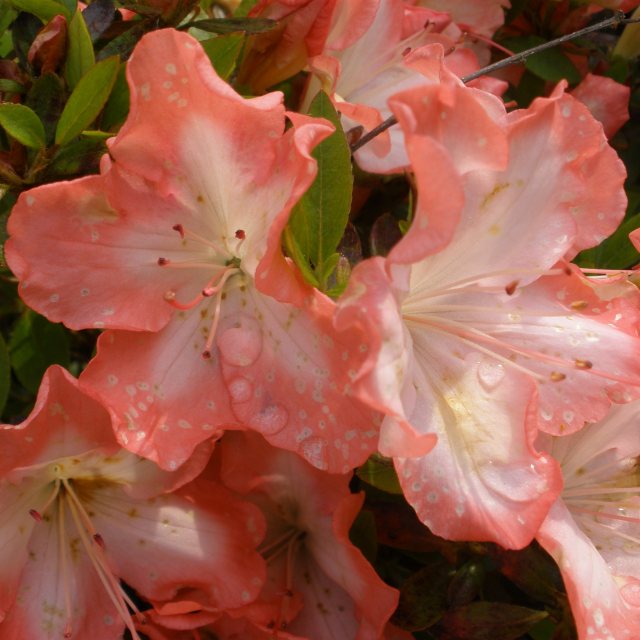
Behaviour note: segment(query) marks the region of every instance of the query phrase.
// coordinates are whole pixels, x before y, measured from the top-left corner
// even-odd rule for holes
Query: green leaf
[[[244,40],[244,35],[233,34],[232,35],[216,37],[203,41],[200,43],[211,61],[217,73],[222,79],[227,80],[231,75],[235,69],[238,57],[242,48]]]
[[[64,77],[70,89],[74,89],[84,74],[95,65],[95,61],[94,50],[90,35],[85,21],[80,11],[76,11],[68,26],[68,46],[64,69]]]
[[[274,20],[263,18],[248,18],[238,17],[236,18],[210,19],[197,20],[186,24],[180,28],[196,28],[204,31],[221,34],[227,34],[241,32],[252,34],[268,32],[274,29],[278,23]]]
[[[289,222],[289,227],[304,259],[312,265],[322,290],[326,290],[327,281],[331,273],[325,264],[335,253],[348,221],[353,187],[353,176],[350,149],[340,123],[340,118],[326,93],[321,92],[314,98],[309,111],[311,115],[328,119],[336,127],[336,131],[316,147],[312,154],[318,164],[318,173],[314,182],[295,207]]]
[[[540,621],[548,616],[547,612],[527,608],[503,602],[475,602],[468,605],[447,611],[442,620],[442,633],[438,636],[444,640],[458,640],[462,637],[477,640],[515,640],[519,638]]]
[[[0,103],[0,124],[6,131],[10,135],[22,144],[30,148],[41,149],[45,147],[45,134],[44,127],[41,121],[34,111],[25,105],[9,103]]]
[[[303,254],[290,228],[286,226],[284,234],[284,240],[287,251],[290,256],[299,267],[305,280],[317,288],[319,283],[307,260]]]
[[[119,66],[119,59],[114,56],[96,64],[81,78],[66,104],[57,126],[55,141],[57,145],[64,145],[80,134],[86,128],[93,123],[107,101],[116,78]]]
[[[44,372],[51,364],[59,364],[67,369],[70,361],[68,335],[62,325],[51,323],[43,317],[28,310],[18,321],[15,326],[9,342],[9,350],[12,367],[18,379],[25,388],[33,393],[37,393]]]
[[[3,411],[7,400],[10,387],[10,361],[8,349],[2,335],[0,335],[0,415]]]
[[[581,79],[581,74],[573,63],[558,46],[529,56],[524,63],[526,68],[541,79],[552,82],[557,82],[564,78],[568,80],[570,84],[578,84]],[[544,38],[534,35],[507,39],[501,44],[515,52],[520,52],[547,42]]]
[[[402,494],[403,492],[398,480],[392,461],[377,454],[374,454],[362,465],[356,471],[356,475],[365,482],[387,493],[398,494]]]
[[[574,261],[580,266],[584,268],[611,269],[628,269],[640,261],[640,255],[629,239],[629,234],[640,227],[640,213],[637,213],[623,223],[612,235],[607,238],[598,246],[580,253]]]
[[[63,2],[58,2],[54,0],[12,0],[12,4],[16,9],[30,13],[35,15],[43,21],[47,22],[57,15],[62,15],[69,20],[73,14]]]
[[[13,80],[11,80],[2,78],[0,81],[0,92],[7,93],[25,93],[25,86]]]
[[[253,7],[257,4],[258,0],[241,0],[240,4],[234,13],[234,17],[246,17]]]
[[[126,79],[126,64],[121,65],[111,93],[103,111],[101,122],[103,129],[107,131],[116,131],[125,121],[129,111],[130,99],[130,93],[128,83]]]

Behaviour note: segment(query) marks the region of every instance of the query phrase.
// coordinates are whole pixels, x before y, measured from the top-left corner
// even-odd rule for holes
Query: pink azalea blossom
[[[276,630],[279,638],[314,640],[374,640],[383,637],[386,623],[396,607],[398,592],[383,583],[361,553],[349,540],[349,530],[363,502],[364,494],[354,495],[349,490],[350,475],[326,475],[291,453],[273,448],[257,435],[246,432],[226,434],[216,453],[222,456],[221,475],[223,482],[259,506],[268,521],[267,535],[260,549],[268,565],[267,582],[259,598],[243,609],[242,616],[264,631]],[[238,618],[240,613],[228,612]]]
[[[110,328],[99,339],[97,356],[81,376],[82,383],[96,390],[120,416],[117,435],[122,445],[171,469],[184,462],[198,443],[219,433],[221,428],[243,426],[258,430],[278,446],[295,450],[319,467],[343,472],[362,462],[376,446],[376,418],[348,395],[352,372],[366,357],[366,337],[358,331],[338,335],[332,328],[333,302],[307,285],[281,251],[280,237],[293,205],[313,181],[317,169],[309,151],[332,130],[325,121],[289,113],[293,126],[286,131],[282,94],[274,93],[250,100],[243,99],[216,75],[202,49],[192,37],[178,31],[164,30],[146,35],[136,49],[127,67],[132,103],[128,120],[111,144],[100,175],[40,187],[22,195],[12,214],[6,254],[25,301],[41,313],[72,328]]]
[[[404,130],[418,190],[417,210],[410,230],[386,257],[366,261],[357,266],[338,311],[337,324],[368,323],[382,333],[380,341],[370,353],[370,369],[362,372],[354,384],[359,397],[389,414],[382,425],[380,450],[393,458],[406,497],[433,532],[446,538],[494,540],[506,547],[522,547],[531,539],[561,489],[559,470],[551,458],[532,447],[538,428],[553,433],[574,431],[604,416],[612,399],[623,402],[638,393],[640,344],[637,335],[639,297],[636,288],[618,280],[589,280],[562,259],[598,242],[618,224],[624,212],[624,167],[606,144],[601,128],[582,105],[560,91],[502,119],[480,107],[470,89],[453,85],[433,85],[396,96],[391,104]],[[594,183],[587,169],[597,165],[607,178]]]
[[[48,640],[52,638],[111,640],[121,637],[125,626],[138,638],[130,612],[137,609],[120,585],[120,578],[146,598],[169,599],[186,586],[202,589],[210,605],[222,609],[238,607],[256,597],[264,580],[264,565],[254,549],[264,533],[262,516],[254,506],[231,497],[230,492],[218,485],[205,490],[185,484],[201,471],[210,455],[211,445],[200,445],[191,459],[176,472],[163,471],[153,463],[120,448],[114,440],[109,412],[97,401],[80,390],[76,380],[58,366],[46,372],[34,410],[23,424],[1,426],[0,499],[3,516],[0,526],[0,635],[7,640]]]
[[[448,13],[453,21],[462,29],[486,37],[492,37],[495,33],[504,23],[504,10],[510,7],[510,0],[478,0],[471,2],[464,0],[417,0],[416,4],[437,11]]]
[[[611,138],[629,119],[628,107],[630,94],[630,88],[607,77],[587,74],[580,83],[571,93],[576,98],[585,104],[596,119],[602,123],[607,138]]]
[[[551,509],[536,537],[541,544],[558,562],[568,593],[580,640],[634,640],[640,637],[640,484],[638,470],[640,451],[640,404],[635,402],[614,408],[602,422],[589,425],[578,433],[563,437],[543,438],[540,443],[562,466],[564,486],[561,496]]]

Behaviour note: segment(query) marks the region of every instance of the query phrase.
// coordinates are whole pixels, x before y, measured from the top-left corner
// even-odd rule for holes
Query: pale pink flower
[[[198,443],[219,433],[221,428],[245,426],[263,432],[275,445],[297,450],[316,466],[342,472],[362,462],[374,448],[377,432],[374,417],[349,396],[351,368],[358,368],[366,356],[366,339],[359,331],[337,335],[332,327],[333,301],[304,283],[298,271],[281,253],[281,234],[293,206],[314,179],[317,167],[309,151],[332,130],[325,121],[289,113],[293,126],[285,131],[285,113],[280,92],[245,100],[216,75],[199,43],[185,33],[165,29],[146,35],[137,47],[127,67],[132,103],[129,117],[104,158],[101,175],[40,187],[22,195],[11,216],[6,256],[20,282],[20,293],[27,303],[53,320],[74,328],[109,328],[98,341],[98,354],[81,376],[81,382],[95,389],[122,419],[116,430],[120,444],[171,469],[184,462]]]
[[[374,640],[384,637],[385,626],[397,604],[398,592],[383,583],[361,553],[349,540],[349,530],[362,505],[364,494],[352,495],[349,490],[350,475],[329,475],[319,471],[289,452],[273,448],[257,435],[247,432],[226,434],[216,453],[222,456],[221,477],[223,482],[259,506],[268,521],[267,535],[260,549],[267,563],[267,582],[259,598],[243,610],[243,617],[264,630],[285,630],[281,638],[295,638],[333,640]]]
[[[447,538],[494,540],[506,547],[520,547],[531,539],[561,489],[560,471],[548,455],[536,453],[533,444],[538,428],[553,433],[574,431],[604,416],[612,400],[629,400],[640,384],[640,343],[637,337],[638,291],[625,282],[589,280],[562,259],[598,242],[618,224],[624,212],[624,167],[606,143],[601,129],[582,104],[559,92],[501,120],[488,114],[465,87],[435,85],[396,96],[391,104],[404,130],[418,190],[417,210],[411,228],[385,259],[367,260],[356,267],[336,319],[339,327],[364,322],[381,332],[380,342],[371,351],[370,370],[363,371],[354,384],[358,396],[389,415],[382,425],[380,450],[393,457],[406,496],[424,522],[437,534]],[[598,166],[606,177],[595,183],[588,168]]]
[[[557,561],[565,583],[580,640],[637,640],[640,636],[640,477],[638,463],[640,456],[640,403],[634,402],[614,408],[602,422],[588,425],[580,432],[569,436],[541,438],[540,445],[555,457],[562,467],[564,486],[561,496],[551,509],[536,537],[541,544]]]
[[[437,11],[449,14],[452,20],[460,28],[473,34],[481,35],[490,38],[504,23],[504,10],[510,7],[510,0],[477,0],[473,2],[466,0],[417,0],[415,4]]]
[[[80,390],[76,380],[58,366],[46,372],[33,413],[21,424],[0,426],[0,503],[3,516],[0,525],[0,635],[7,640],[45,640],[61,638],[111,640],[121,637],[125,626],[138,638],[130,612],[136,608],[120,584],[121,579],[146,598],[169,599],[187,585],[202,590],[211,606],[223,609],[239,607],[257,596],[264,580],[264,564],[254,549],[264,534],[264,522],[256,507],[233,498],[225,488],[216,484],[203,489],[187,483],[204,468],[212,447],[203,443],[177,473],[160,470],[157,465],[120,448],[114,440],[110,415],[103,405]]]

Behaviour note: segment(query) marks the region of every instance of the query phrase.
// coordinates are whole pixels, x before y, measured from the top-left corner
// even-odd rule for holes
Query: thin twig
[[[625,18],[624,12],[617,12],[614,16],[598,23],[518,53],[482,68],[462,78],[462,82],[466,83],[492,72],[523,61],[530,56],[590,33],[604,29],[609,27],[640,22],[640,18]],[[358,141],[351,145],[351,152],[354,153],[373,139],[397,123],[397,119],[392,115],[359,139]]]

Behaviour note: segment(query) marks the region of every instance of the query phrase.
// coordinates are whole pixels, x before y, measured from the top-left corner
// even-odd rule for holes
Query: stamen
[[[586,527],[594,527],[604,529],[607,537],[616,536],[629,541],[640,547],[640,538],[624,533],[617,528],[611,525],[603,523],[593,519],[592,517],[588,517],[582,513],[572,511],[575,519],[584,522]],[[596,512],[598,516],[607,515]]]
[[[186,303],[179,302],[176,298],[176,293],[173,291],[166,291],[163,297],[171,306],[180,310],[190,310],[202,301],[204,297],[209,297],[219,291],[224,285],[232,273],[231,272],[235,273],[239,271],[236,267],[217,267],[218,271],[215,274],[205,285],[200,293],[190,301]],[[218,284],[212,287],[217,280]]]
[[[42,516],[38,511],[34,509],[30,509],[29,511],[29,515],[37,522],[42,522],[43,520]]]
[[[182,240],[189,239],[193,240],[213,249],[221,256],[225,256],[230,253],[227,247],[225,247],[208,238],[203,237],[188,229],[185,229],[183,225],[178,223],[178,224],[173,225],[172,229],[178,232]]]
[[[519,280],[514,280],[514,281],[505,286],[505,291],[507,295],[512,296],[515,292],[519,283]]]
[[[591,361],[579,359],[575,359],[575,364],[576,368],[581,369],[592,369],[593,365]]]
[[[62,577],[65,618],[64,637],[69,639],[72,635],[72,617],[71,598],[69,582],[69,573],[67,563],[67,551],[66,547],[67,541],[65,531],[64,495],[61,495],[58,501],[58,536],[60,563],[62,568]]]
[[[133,640],[142,640],[137,632],[132,618],[127,606],[132,609],[137,617],[144,619],[143,615],[122,588],[117,578],[113,575],[103,550],[99,545],[93,545],[91,541],[95,539],[96,533],[92,523],[81,502],[75,493],[71,485],[67,480],[63,479],[64,486],[69,500],[70,513],[75,523],[77,531],[98,576],[118,613],[131,633]],[[91,534],[91,539],[87,534]]]
[[[204,359],[211,359],[211,350],[219,321],[223,289],[226,282],[232,275],[241,271],[234,267],[226,270],[215,290],[216,294],[216,300],[214,314],[202,355]]]
[[[551,381],[556,382],[562,381],[566,379],[566,375],[562,373],[554,371],[550,372],[550,377]]]

